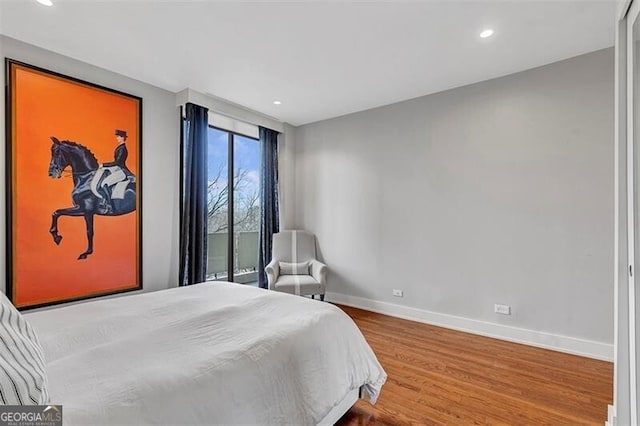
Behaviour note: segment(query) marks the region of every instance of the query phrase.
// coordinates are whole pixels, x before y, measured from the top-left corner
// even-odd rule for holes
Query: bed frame
[[[333,426],[343,415],[347,413],[352,406],[356,403],[360,396],[360,389],[358,388],[349,392],[344,399],[335,406],[318,424],[318,426]]]

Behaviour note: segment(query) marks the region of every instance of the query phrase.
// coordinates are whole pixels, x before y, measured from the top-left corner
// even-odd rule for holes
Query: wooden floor
[[[603,425],[607,418],[607,405],[612,403],[613,364],[609,363],[479,336],[395,318],[358,309],[340,306],[357,323],[388,375],[388,379],[375,406],[361,400],[338,422],[338,426],[367,425],[420,425],[443,424],[459,425],[476,424],[505,425],[572,425],[593,424]]]

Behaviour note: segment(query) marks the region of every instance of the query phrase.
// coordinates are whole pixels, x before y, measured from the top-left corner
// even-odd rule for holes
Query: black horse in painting
[[[123,198],[112,198],[110,210],[101,204],[101,198],[91,190],[91,182],[99,167],[99,163],[93,153],[85,146],[69,141],[59,141],[56,137],[51,137],[53,144],[51,148],[51,160],[48,173],[50,178],[61,178],[66,167],[70,167],[74,185],[72,192],[73,207],[55,210],[52,215],[52,221],[50,232],[55,243],[59,245],[62,239],[58,232],[57,222],[60,216],[81,216],[85,218],[88,246],[86,251],[79,255],[78,259],[86,259],[93,251],[94,221],[94,215],[111,216],[119,216],[136,211],[136,177],[130,174],[128,183]]]

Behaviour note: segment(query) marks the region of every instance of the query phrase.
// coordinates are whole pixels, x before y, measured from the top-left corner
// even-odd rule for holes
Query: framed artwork
[[[142,288],[141,263],[142,240],[141,189],[142,98],[134,96],[6,58],[6,128],[7,274],[7,295],[18,308],[25,309],[133,290]]]

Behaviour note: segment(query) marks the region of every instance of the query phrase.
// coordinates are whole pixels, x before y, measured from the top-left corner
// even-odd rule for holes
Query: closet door
[[[637,374],[640,369],[638,353],[638,342],[640,338],[640,326],[638,326],[638,312],[640,312],[640,303],[637,285],[640,281],[637,277],[637,267],[640,267],[640,211],[639,207],[640,185],[640,18],[640,1],[636,1],[632,5],[627,16],[627,134],[628,198],[628,231],[630,236],[628,245],[629,267],[628,293],[629,325],[629,348],[630,404],[631,424],[638,424],[638,412],[639,408]]]

